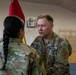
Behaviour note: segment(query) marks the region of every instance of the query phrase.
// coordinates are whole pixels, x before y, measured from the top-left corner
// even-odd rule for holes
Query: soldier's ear
[[[53,29],[54,25],[54,24],[52,23],[50,24]]]

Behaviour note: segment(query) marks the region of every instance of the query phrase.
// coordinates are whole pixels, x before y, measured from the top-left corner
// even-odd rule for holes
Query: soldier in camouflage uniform
[[[0,43],[0,75],[46,75],[46,72],[43,64],[36,50],[31,47],[27,46],[29,45],[24,45],[22,41],[22,39],[24,35],[24,25],[22,21],[18,17],[14,16],[9,16],[5,18],[4,23],[4,27],[3,38],[3,42]]]
[[[39,53],[40,54],[43,61],[46,69],[47,75],[70,75],[70,67],[68,61],[68,59],[71,54],[72,50],[71,46],[68,41],[68,40],[58,35],[54,32],[53,31],[53,19],[50,15],[44,14],[45,15],[40,15],[37,20],[37,25],[38,31],[40,35],[41,36],[39,36],[32,42],[31,46],[35,48]]]

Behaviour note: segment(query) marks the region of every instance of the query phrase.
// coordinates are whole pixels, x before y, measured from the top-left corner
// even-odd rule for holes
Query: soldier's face
[[[53,23],[48,21],[46,18],[42,18],[37,21],[37,25],[38,31],[40,36],[45,38],[49,38],[52,33],[53,27]]]
[[[24,36],[24,30],[21,28],[18,34],[18,35],[21,40]]]

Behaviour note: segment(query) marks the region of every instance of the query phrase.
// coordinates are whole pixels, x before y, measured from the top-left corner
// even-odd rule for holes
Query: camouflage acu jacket
[[[46,75],[46,73],[42,62],[37,52],[37,51],[30,47],[26,45],[24,45],[20,39],[11,39],[9,43],[9,47],[8,56],[6,67],[6,71],[4,71],[0,70],[0,74],[1,75]],[[4,61],[3,50],[2,43],[0,43],[0,69],[2,68]]]
[[[50,40],[47,44],[45,44],[44,39],[39,36],[35,39],[31,45],[33,47],[38,51],[41,56],[42,59],[45,65],[46,71],[47,71],[47,75],[70,75],[70,70],[69,72],[70,69],[68,61],[68,59],[71,54],[72,50],[71,46],[68,41],[67,39],[66,41],[66,39],[59,36],[55,33],[53,33],[53,35]]]

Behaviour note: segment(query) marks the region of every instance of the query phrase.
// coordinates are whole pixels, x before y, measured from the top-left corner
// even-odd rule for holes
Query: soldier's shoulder
[[[37,36],[34,41],[39,42],[42,38],[43,37]]]
[[[28,45],[27,46],[30,51],[31,52],[36,53],[37,52],[36,49]]]
[[[57,45],[64,46],[64,44],[67,48],[69,43],[66,38],[60,35],[57,35],[55,39],[55,43],[56,42],[59,44]]]
[[[70,43],[67,38],[64,37],[60,35],[57,37],[59,39],[60,45],[61,46],[65,47],[66,45],[66,49],[67,48],[69,52],[69,57],[71,55],[72,51],[72,47]]]
[[[65,41],[65,40],[64,36],[56,34],[55,36],[55,40],[59,42],[60,43]]]
[[[34,53],[34,54],[38,52],[32,47],[28,45],[24,45],[20,48],[24,51],[26,52],[24,53],[31,54],[29,53]]]

